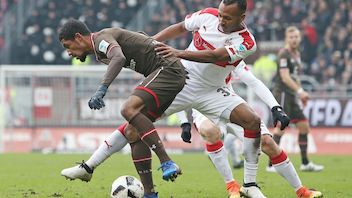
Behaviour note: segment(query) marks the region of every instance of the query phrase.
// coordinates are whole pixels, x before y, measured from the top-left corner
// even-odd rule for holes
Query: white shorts
[[[204,87],[198,88],[189,84],[186,84],[182,91],[178,93],[175,99],[169,107],[165,112],[166,117],[167,116],[180,111],[190,108],[196,109],[208,118],[215,124],[218,124],[221,120],[224,122],[229,122],[230,114],[233,109],[242,103],[246,103],[241,97],[234,93],[231,85],[227,85],[219,87]]]
[[[242,141],[243,141],[244,133],[244,129],[240,126],[239,125],[227,122],[223,122],[222,119],[217,125],[219,128],[221,132],[223,137],[228,133],[230,133],[236,136]],[[192,114],[194,125],[199,129],[203,122],[207,121],[211,121],[208,118],[196,110],[192,110]],[[268,135],[272,136],[272,135],[262,120],[261,123],[261,135]]]

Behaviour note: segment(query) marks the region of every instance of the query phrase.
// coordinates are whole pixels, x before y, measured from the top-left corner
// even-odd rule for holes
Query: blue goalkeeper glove
[[[290,119],[287,115],[283,110],[281,106],[276,106],[271,109],[271,111],[273,116],[273,120],[274,126],[275,128],[278,122],[279,120],[281,124],[281,125],[280,129],[283,130],[289,125]]]
[[[191,143],[191,124],[189,123],[184,123],[181,125],[182,131],[181,137],[183,141],[187,143]]]
[[[88,103],[88,104],[90,108],[95,110],[98,109],[98,110],[104,107],[105,107],[105,102],[104,104],[103,98],[105,95],[107,91],[108,87],[105,85],[101,85],[97,90],[93,96],[91,98]]]

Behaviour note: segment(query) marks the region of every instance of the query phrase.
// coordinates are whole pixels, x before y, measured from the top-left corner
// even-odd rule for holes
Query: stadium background
[[[0,197],[109,197],[109,185],[119,175],[136,173],[128,155],[117,154],[97,170],[93,180],[87,184],[65,181],[59,174],[62,169],[71,166],[78,160],[85,159],[123,120],[119,112],[120,106],[135,85],[141,80],[141,76],[125,70],[114,82],[105,98],[107,107],[100,111],[93,111],[88,108],[87,101],[95,90],[106,67],[98,64],[93,57],[89,58],[87,64],[82,64],[69,58],[57,39],[57,27],[70,17],[78,18],[86,23],[93,32],[105,27],[123,27],[131,30],[142,31],[152,35],[169,25],[182,20],[186,14],[208,7],[216,7],[220,1],[208,0],[62,0],[58,1],[42,0],[0,0],[0,170]],[[284,29],[290,25],[297,25],[302,32],[303,40],[301,45],[303,65],[302,78],[304,87],[312,96],[305,111],[312,127],[311,141],[309,148],[313,160],[326,166],[324,172],[316,174],[298,172],[305,184],[321,190],[325,197],[352,197],[351,187],[352,121],[352,23],[352,0],[248,0],[248,9],[246,23],[256,38],[259,50],[245,61],[252,66],[252,70],[269,88],[275,70],[277,50],[283,46]],[[207,197],[211,198],[226,197],[223,181],[202,152],[173,156],[186,173],[179,178],[177,185],[161,181],[160,172],[155,171],[155,182],[161,197]],[[203,143],[197,134],[193,134],[192,145],[181,142],[179,124],[173,116],[157,123],[161,135],[168,150],[177,153],[185,151],[203,151]],[[265,172],[266,156],[260,159],[259,183],[267,197],[291,197],[295,192],[277,175]],[[235,90],[248,101],[270,126],[270,111],[252,92],[239,82],[234,82]],[[299,155],[295,155],[299,150],[296,140],[297,135],[294,128],[288,130],[281,142],[296,167],[300,163]],[[185,49],[192,35],[188,34],[174,41],[168,43],[180,49]],[[239,182],[243,178],[237,169],[234,173]],[[157,168],[157,159],[152,166]],[[75,155],[70,153],[86,153]],[[207,172],[199,174],[201,170]]]
[[[86,22],[93,32],[106,27],[123,27],[131,30],[144,31],[151,36],[171,24],[181,21],[188,14],[206,7],[217,7],[219,1],[205,0],[151,0],[147,1],[139,0],[65,0],[57,1],[35,0],[0,0],[0,9],[1,105],[0,114],[1,122],[0,143],[2,152],[20,152],[43,151],[68,152],[88,152],[94,150],[104,138],[108,134],[123,121],[119,111],[122,102],[140,80],[140,76],[127,71],[123,72],[114,82],[106,98],[107,107],[101,111],[91,111],[86,104],[101,77],[105,67],[98,64],[93,57],[89,57],[86,63],[82,64],[68,56],[57,39],[57,28],[71,16]],[[301,46],[303,66],[302,77],[304,87],[313,96],[305,110],[313,129],[310,137],[314,140],[309,146],[310,152],[321,153],[352,153],[351,145],[352,139],[351,127],[352,123],[352,36],[352,11],[352,1],[317,0],[311,1],[285,0],[248,0],[247,25],[256,38],[259,48],[255,55],[245,61],[252,66],[253,71],[268,87],[276,69],[276,53],[283,44],[284,29],[289,25],[296,25],[301,29],[303,37]],[[179,137],[178,121],[174,116],[157,123],[168,148],[179,151],[186,150],[202,150],[202,143],[198,135],[194,135],[194,145],[184,144]],[[239,82],[235,82],[236,91],[249,101],[266,122],[270,124],[270,110]],[[282,142],[288,152],[298,152],[295,130],[291,130]],[[168,43],[180,49],[185,49],[191,38],[191,33]]]

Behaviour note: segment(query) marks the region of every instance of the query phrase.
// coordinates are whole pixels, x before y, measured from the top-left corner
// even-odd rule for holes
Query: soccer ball
[[[116,179],[112,184],[111,194],[111,198],[143,198],[144,194],[144,188],[142,183],[136,178],[132,176],[126,175],[125,176],[121,176]]]

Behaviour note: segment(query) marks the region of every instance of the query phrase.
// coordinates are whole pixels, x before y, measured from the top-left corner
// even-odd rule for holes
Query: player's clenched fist
[[[107,91],[108,87],[105,85],[101,85],[97,90],[93,96],[91,98],[88,103],[88,104],[91,109],[98,109],[98,110],[102,108],[103,107],[105,107],[105,102],[104,104],[103,98],[105,95]]]
[[[271,109],[271,111],[272,111],[274,127],[276,127],[276,126],[278,122],[278,120],[281,124],[281,125],[280,129],[283,130],[289,125],[290,119],[284,111],[283,111],[281,106],[276,106]]]

